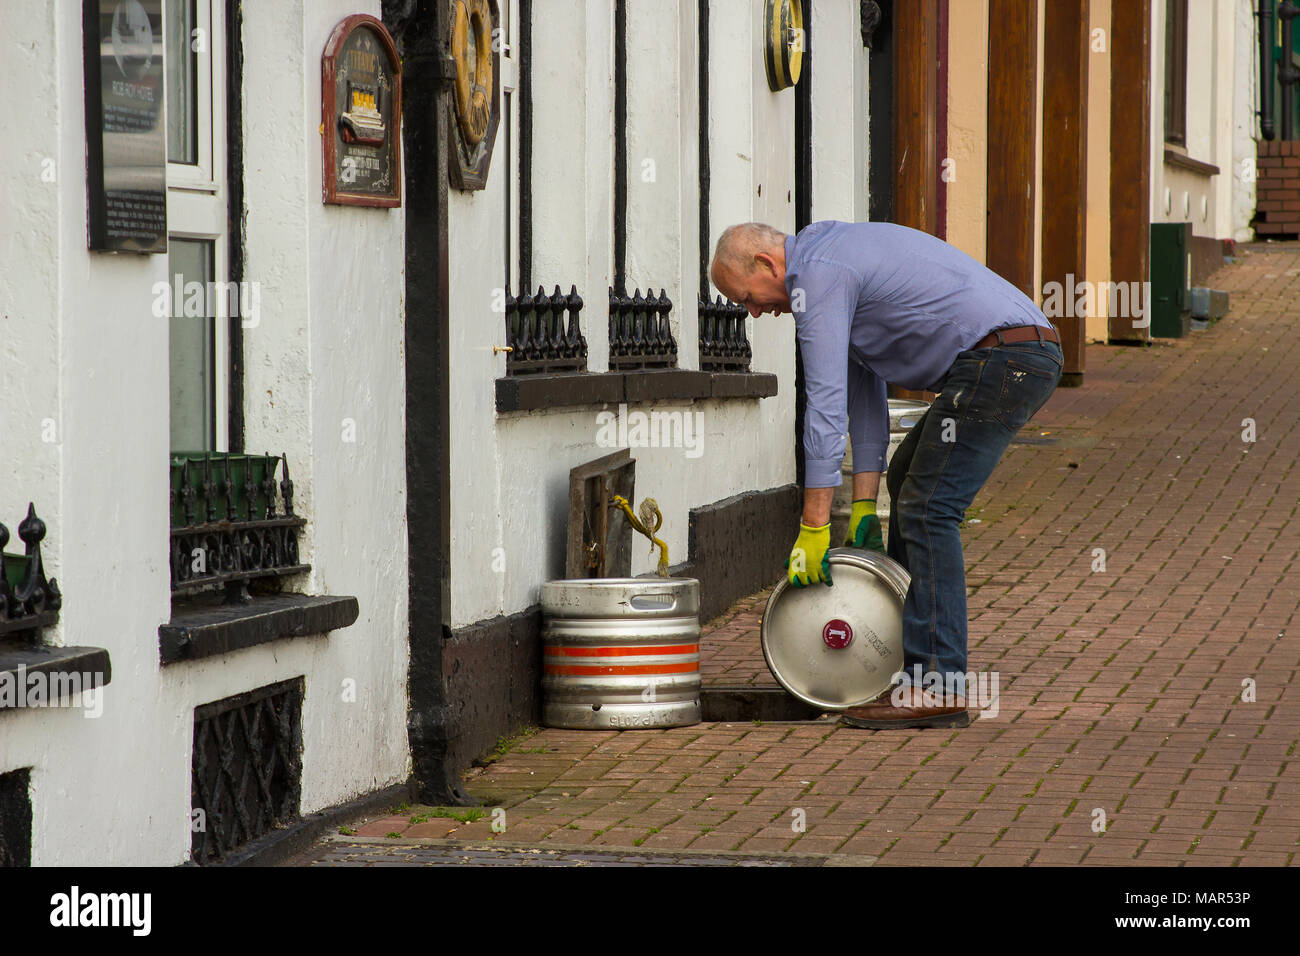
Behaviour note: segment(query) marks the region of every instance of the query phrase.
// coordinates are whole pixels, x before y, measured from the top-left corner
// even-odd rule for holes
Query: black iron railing
[[[506,300],[507,345],[511,348],[507,355],[507,375],[514,375],[585,370],[587,365],[587,342],[581,332],[580,319],[583,302],[574,285],[568,295],[562,294],[557,284],[554,293],[548,295],[541,286],[535,295],[525,294],[516,298],[507,291]]]
[[[220,453],[173,453],[171,460],[171,544],[170,551],[171,585],[174,594],[225,583],[229,600],[248,601],[247,582],[257,579],[278,577],[310,570],[310,566],[298,562],[298,532],[307,522],[293,511],[293,487],[285,456]],[[282,469],[283,478],[277,483],[275,474]]]
[[[56,623],[61,605],[61,596],[56,579],[46,579],[41,553],[41,542],[46,534],[46,525],[35,515],[34,504],[30,503],[28,513],[18,527],[18,536],[25,546],[25,555],[4,554],[3,549],[10,539],[9,529],[0,523],[0,635],[28,631],[27,637],[33,636],[38,628]]]
[[[669,317],[673,304],[663,289],[657,297],[652,290],[643,298],[638,287],[632,298],[609,289],[609,365],[611,369],[628,369],[666,367],[675,367],[677,362],[677,344],[672,335]]]
[[[712,302],[702,296],[698,300],[700,369],[707,371],[748,371],[752,357],[752,349],[747,336],[746,326],[747,310],[742,306],[718,296]]]

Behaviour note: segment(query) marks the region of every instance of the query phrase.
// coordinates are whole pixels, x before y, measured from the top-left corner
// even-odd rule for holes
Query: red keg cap
[[[828,621],[823,628],[822,637],[827,646],[834,649],[842,649],[848,646],[853,638],[852,628],[847,622],[841,619],[835,618]]]

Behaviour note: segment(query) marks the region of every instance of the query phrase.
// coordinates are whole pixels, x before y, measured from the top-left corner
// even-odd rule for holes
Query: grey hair
[[[756,269],[755,256],[760,253],[768,252],[777,247],[783,247],[787,234],[767,224],[756,222],[734,224],[726,228],[719,237],[709,271],[710,278],[716,287],[716,271],[719,265],[724,266],[729,272],[738,276],[747,276]]]

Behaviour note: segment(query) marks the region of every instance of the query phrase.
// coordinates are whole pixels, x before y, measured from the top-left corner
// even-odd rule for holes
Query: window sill
[[[17,691],[19,696],[12,700],[7,693],[0,693],[0,710],[30,709],[15,702],[25,698],[29,678],[36,673],[44,674],[45,686],[53,692],[75,688],[78,692],[107,685],[111,678],[111,663],[108,651],[104,648],[85,646],[67,646],[31,645],[20,639],[0,638],[0,687],[8,685]],[[46,700],[45,705],[53,706],[56,701]]]
[[[1166,145],[1164,151],[1163,158],[1165,164],[1190,170],[1208,176],[1213,176],[1220,174],[1220,168],[1216,165],[1195,159],[1176,149]]]
[[[496,408],[499,413],[676,399],[753,399],[777,395],[777,377],[774,373],[751,372],[712,372],[677,369],[594,373],[563,373],[497,378],[496,383]]]
[[[297,594],[278,594],[259,597],[246,604],[222,604],[213,599],[176,604],[171,620],[158,628],[160,663],[164,665],[216,656],[286,638],[312,636],[347,627],[356,622],[359,612],[357,598],[348,596],[312,596]]]

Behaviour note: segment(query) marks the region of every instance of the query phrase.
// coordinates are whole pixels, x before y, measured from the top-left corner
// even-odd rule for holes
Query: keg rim
[[[542,587],[553,586],[582,585],[590,586],[603,585],[612,587],[616,586],[645,585],[650,584],[679,585],[700,584],[699,579],[691,577],[672,577],[662,578],[652,574],[647,576],[635,577],[621,577],[560,579],[544,582]]]
[[[832,566],[852,567],[868,572],[880,580],[897,598],[900,617],[911,577],[903,566],[886,555],[863,549],[840,547],[827,551],[829,561]],[[838,712],[863,703],[875,696],[871,695],[860,701],[845,703],[824,700],[805,693],[792,683],[788,674],[783,674],[775,664],[769,646],[772,635],[772,616],[782,596],[791,587],[788,578],[783,577],[775,587],[766,604],[761,622],[760,641],[765,661],[771,674],[784,689],[803,702],[830,712]]]

